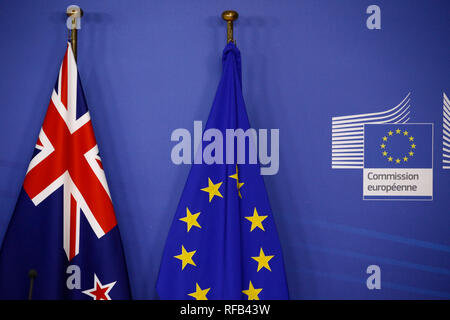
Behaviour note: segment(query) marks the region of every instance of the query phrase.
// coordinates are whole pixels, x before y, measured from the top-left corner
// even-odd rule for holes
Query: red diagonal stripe
[[[68,50],[66,50],[61,69],[61,73],[60,78],[61,76],[61,81],[60,96],[62,104],[64,105],[67,110],[68,106],[67,102],[68,92]]]

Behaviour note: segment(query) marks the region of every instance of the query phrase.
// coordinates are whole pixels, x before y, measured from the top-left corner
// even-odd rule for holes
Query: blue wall
[[[280,170],[277,175],[264,177],[283,248],[291,299],[450,298],[450,222],[449,201],[450,170],[442,170],[442,93],[450,94],[449,21],[450,1],[368,1],[364,0],[244,1],[96,1],[78,0],[85,12],[79,37],[78,57],[79,68],[121,230],[134,298],[147,299],[156,298],[154,286],[167,233],[190,166],[176,166],[170,160],[170,133],[177,128],[192,128],[194,119],[206,121],[221,72],[221,53],[226,41],[225,25],[219,16],[224,9],[235,9],[241,15],[235,26],[235,38],[242,53],[244,94],[251,123],[256,128],[280,128]],[[64,51],[67,34],[64,11],[72,1],[4,1],[0,1],[0,240],[7,228],[45,112]],[[362,201],[362,170],[331,170],[331,117],[381,111],[398,104],[410,91],[411,95],[411,121],[434,123],[434,201]],[[366,286],[366,267],[373,264],[380,265],[382,273],[382,290],[368,290]],[[381,6],[382,30],[368,30],[366,8],[373,3]]]

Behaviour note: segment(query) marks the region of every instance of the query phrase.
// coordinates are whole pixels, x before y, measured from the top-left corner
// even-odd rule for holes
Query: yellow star
[[[198,284],[197,282],[196,284],[196,291],[192,293],[189,293],[188,295],[193,297],[197,300],[208,300],[206,296],[207,294],[210,290],[210,288],[204,289],[202,290]]]
[[[244,183],[240,183],[239,180],[238,171],[238,167],[236,164],[236,173],[228,177],[235,179],[236,179],[237,186],[238,192],[239,197],[242,198],[242,196],[239,189],[244,185]]]
[[[399,130],[398,128],[396,131],[396,134],[400,134],[401,132],[400,128]]]
[[[387,141],[388,139],[385,135],[383,138],[383,141]]]
[[[403,159],[404,162],[407,162],[408,160],[409,159],[405,156]]]
[[[397,159],[395,160],[398,165],[401,161],[400,159],[399,159]]]
[[[392,162],[393,160],[394,159],[390,156],[388,159],[389,162]]]
[[[262,248],[260,250],[260,255],[256,257],[253,257],[251,258],[258,262],[257,272],[259,272],[262,267],[263,269],[263,267],[271,271],[270,267],[268,262],[274,257],[274,255],[268,256],[265,255]]]
[[[202,188],[201,190],[209,193],[209,202],[211,202],[214,196],[218,196],[222,198],[224,198],[223,197],[220,192],[219,189],[222,183],[223,182],[220,182],[216,184],[213,183],[209,177],[208,179],[208,187]]]
[[[196,265],[192,259],[192,257],[196,252],[196,250],[189,252],[188,253],[182,244],[182,253],[178,255],[174,256],[174,258],[176,258],[182,261],[182,269],[183,271],[187,264],[192,264],[190,265],[196,266]]]
[[[388,133],[389,136],[392,136],[393,134],[392,130],[391,132],[390,130]]]
[[[406,131],[403,132],[405,137],[406,136],[408,135],[408,131],[404,130]]]
[[[256,209],[255,207],[254,210],[253,216],[244,217],[252,223],[250,232],[254,230],[257,227],[264,231],[265,231],[263,226],[262,223],[268,216],[259,216]]]
[[[383,156],[387,156],[387,151],[383,151],[382,155],[383,153]]]
[[[410,156],[413,156],[414,154],[413,150],[412,152],[411,150],[409,153]]]
[[[414,145],[413,143],[411,146],[412,149],[415,149],[416,147],[415,143]]]
[[[386,145],[384,143],[379,146],[383,149],[385,149]]]
[[[255,289],[253,286],[252,282],[250,281],[249,285],[249,289],[248,290],[244,290],[241,292],[245,294],[248,296],[248,300],[259,300],[258,294],[262,291],[262,288]]]
[[[186,207],[186,216],[182,218],[178,219],[184,222],[186,222],[187,226],[187,232],[189,232],[192,226],[194,226],[200,228],[202,228],[201,227],[197,221],[197,219],[201,212],[195,213],[196,214],[191,214],[190,210]]]
[[[410,136],[409,139],[409,141],[412,141],[410,142],[414,141],[414,137],[412,136]]]

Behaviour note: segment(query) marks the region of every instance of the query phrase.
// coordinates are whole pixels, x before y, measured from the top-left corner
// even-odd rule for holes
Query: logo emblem
[[[364,129],[365,140],[364,145],[363,196],[364,200],[432,200],[433,190],[433,165],[432,161],[433,129],[433,124],[365,124]]]
[[[433,200],[433,124],[410,123],[410,109],[411,93],[408,93],[399,104],[384,111],[379,112],[332,117],[332,169],[363,169],[363,200]],[[448,143],[444,142],[444,158],[447,145],[448,159],[442,160],[450,162],[450,130]],[[446,108],[444,94],[444,125],[446,120],[445,114],[450,108]],[[444,126],[444,136],[446,134]]]

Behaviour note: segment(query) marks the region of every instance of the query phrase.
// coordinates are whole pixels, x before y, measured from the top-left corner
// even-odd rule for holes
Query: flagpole
[[[232,42],[235,44],[236,44],[236,42],[233,37],[233,21],[237,20],[239,15],[238,14],[236,11],[231,10],[227,10],[222,13],[222,17],[226,22],[227,20],[227,43]]]
[[[76,62],[77,58],[77,32],[80,25],[79,19],[83,16],[83,10],[79,7],[75,5],[71,5],[66,9],[66,13],[70,20],[70,24],[68,20],[67,26],[69,29],[69,39],[71,43],[72,48],[75,59]]]

